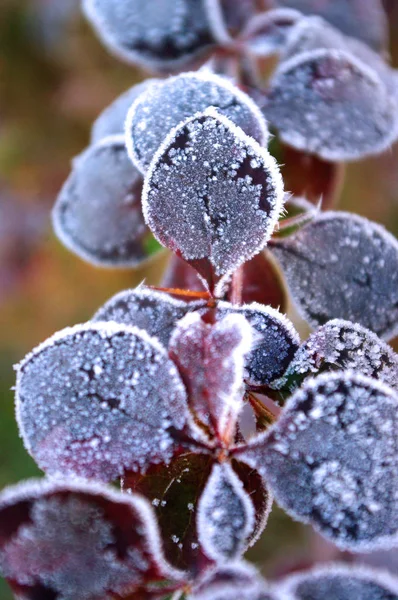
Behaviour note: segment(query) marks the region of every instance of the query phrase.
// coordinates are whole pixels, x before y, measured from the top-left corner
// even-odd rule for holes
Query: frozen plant
[[[16,413],[22,439],[47,478],[8,488],[0,496],[0,569],[19,600],[353,600],[397,600],[398,579],[385,572],[335,562],[268,583],[242,557],[263,534],[274,500],[293,518],[312,527],[340,550],[354,554],[398,547],[398,455],[396,437],[398,414],[398,356],[387,343],[398,331],[398,241],[382,227],[354,214],[320,209],[319,199],[329,208],[337,195],[338,163],[385,150],[398,135],[397,75],[378,53],[384,46],[384,20],[378,2],[355,3],[325,2],[322,16],[312,16],[312,2],[275,2],[268,12],[256,14],[256,0],[177,0],[147,1],[85,0],[85,11],[103,40],[118,55],[160,74],[211,58],[203,69],[147,81],[129,90],[101,114],[92,128],[91,145],[75,161],[53,211],[55,233],[75,253],[96,266],[133,267],[167,247],[172,256],[163,287],[155,289],[144,284],[111,297],[87,323],[61,330],[36,348],[17,366]],[[285,193],[284,176],[302,191],[302,181],[289,179],[289,169],[282,172],[268,148],[270,137],[267,118],[285,155],[299,162],[305,156],[312,176],[307,197]],[[284,311],[287,298],[278,273],[284,273],[291,298],[314,331],[304,343]],[[269,84],[261,80],[261,65],[276,52],[281,61]],[[347,6],[363,18],[357,29],[345,20]],[[366,30],[369,14],[380,16],[372,31]]]

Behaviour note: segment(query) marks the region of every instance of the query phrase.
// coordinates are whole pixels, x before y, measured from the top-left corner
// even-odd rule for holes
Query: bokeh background
[[[144,279],[149,283],[157,283],[166,264],[167,254],[139,271],[109,271],[88,266],[63,248],[52,233],[49,215],[54,200],[69,171],[71,158],[88,144],[90,125],[100,111],[120,93],[145,77],[144,73],[122,64],[107,54],[81,15],[78,0],[0,0],[0,487],[40,473],[23,448],[15,423],[13,397],[14,374],[13,367],[29,350],[57,330],[88,319],[102,303],[117,291],[135,285]],[[356,212],[383,224],[398,237],[398,144],[382,156],[349,166],[339,208]],[[326,559],[335,555],[336,551],[301,527],[292,523],[276,509],[263,538],[249,556],[270,576],[307,563],[311,558]],[[390,19],[392,61],[398,68],[398,0],[385,0]],[[393,569],[398,568],[398,561],[393,554],[367,558],[373,562],[390,562]],[[0,581],[0,600],[9,600],[11,596],[5,584]]]

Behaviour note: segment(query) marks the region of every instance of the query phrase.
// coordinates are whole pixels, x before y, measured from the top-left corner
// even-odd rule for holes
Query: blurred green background
[[[90,126],[96,115],[120,93],[145,77],[143,73],[116,61],[101,46],[80,14],[78,0],[0,0],[0,487],[40,473],[23,448],[15,425],[12,387],[14,383],[13,366],[34,346],[56,331],[66,326],[87,320],[104,301],[117,291],[136,284],[144,279],[151,284],[157,282],[165,265],[166,256],[142,270],[113,272],[90,267],[71,254],[56,241],[50,227],[49,212],[59,189],[69,172],[70,159],[87,145]],[[353,211],[385,224],[392,233],[398,236],[398,145],[382,156],[349,166],[339,208]],[[262,566],[267,574],[274,574],[306,562],[309,554],[328,559],[335,551],[274,510],[269,529],[249,557]],[[392,0],[390,14],[393,64],[398,67],[398,1]],[[5,585],[0,581],[0,600],[11,598]]]

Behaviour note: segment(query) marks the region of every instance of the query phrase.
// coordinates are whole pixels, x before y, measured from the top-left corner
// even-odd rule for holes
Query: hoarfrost
[[[109,491],[101,486],[76,482],[51,483],[42,481],[27,483],[7,489],[0,498],[0,568],[3,576],[10,580],[16,591],[29,589],[39,597],[50,597],[59,600],[96,600],[100,597],[108,600],[116,595],[121,598],[130,596],[131,592],[146,581],[174,575],[175,571],[167,566],[161,552],[159,536],[154,516],[145,500],[135,496],[126,497],[119,493]]]
[[[275,161],[270,154],[214,109],[209,109],[202,114],[196,115],[172,131],[156,155],[146,178],[143,193],[143,207],[145,219],[158,241],[180,255],[194,266],[206,280],[210,289],[219,291],[225,279],[244,262],[250,259],[264,247],[271,235],[281,211],[284,199],[282,180]]]
[[[72,172],[64,185],[53,210],[53,223],[56,234],[65,246],[80,257],[94,265],[117,267],[135,266],[148,257],[145,247],[145,239],[150,235],[143,218],[141,206],[141,196],[143,183],[141,175],[131,163],[128,157],[123,136],[113,136],[102,140],[99,144],[90,147],[74,160]]]
[[[155,79],[148,79],[135,85],[126,91],[113,101],[97,118],[92,127],[91,134],[91,144],[99,143],[102,139],[111,135],[123,135],[124,131],[126,118],[130,107],[140,95],[159,80]]]
[[[278,387],[284,387],[292,377],[295,385],[297,376],[303,378],[311,374],[338,369],[349,370],[380,380],[398,391],[398,356],[389,345],[384,342],[375,334],[362,326],[346,321],[336,319],[329,322],[317,329],[299,349],[283,377],[278,383]]]
[[[174,444],[170,429],[182,429],[187,419],[186,393],[176,368],[163,348],[143,331],[114,323],[92,323],[62,330],[33,351],[18,367],[17,388],[17,415],[21,433],[28,450],[43,470],[53,475],[73,474],[110,481],[123,474],[125,470],[145,470],[149,464],[169,461],[173,455]]]
[[[155,11],[152,3],[139,0],[83,0],[83,8],[87,17],[103,42],[113,54],[122,59],[146,69],[162,72],[177,69],[206,53],[214,44],[213,35],[210,28],[207,14],[202,1],[192,0],[157,0]]]
[[[395,238],[382,227],[363,218],[349,213],[325,212],[292,236],[277,241],[273,250],[285,273],[292,296],[305,319],[312,325],[322,325],[335,318],[356,322],[373,331],[382,338],[392,338],[398,330],[398,244]]]
[[[241,306],[237,306],[221,301],[218,306],[218,313],[222,316],[233,313],[242,314],[254,330],[254,345],[252,351],[246,356],[246,374],[248,383],[259,386],[268,385],[283,374],[295,355],[300,343],[300,338],[293,325],[283,314],[271,307],[255,303]]]
[[[103,305],[93,317],[92,321],[114,321],[121,324],[135,326],[146,331],[150,336],[157,337],[163,346],[167,347],[169,343],[171,334],[178,320],[182,319],[188,312],[202,308],[206,303],[200,301],[188,303],[175,299],[165,293],[150,290],[143,285],[135,289],[122,291],[114,296]]]
[[[398,518],[398,477],[397,473],[398,461],[396,433],[397,423],[398,396],[387,386],[372,379],[348,371],[322,375],[307,381],[289,400],[278,422],[266,433],[251,442],[248,449],[238,452],[238,458],[247,462],[259,470],[269,484],[279,504],[300,521],[311,523],[326,537],[343,549],[366,552],[381,548],[390,548],[397,540]]]
[[[278,131],[279,135],[284,142],[300,150],[315,154],[325,160],[336,162],[357,160],[366,156],[380,153],[387,149],[398,136],[397,100],[373,68],[344,49],[320,49],[301,53],[290,59],[282,62],[270,82],[270,86],[264,111],[265,116]]]
[[[234,434],[237,417],[243,405],[244,388],[243,383],[244,360],[252,345],[252,330],[244,316],[239,314],[230,314],[214,324],[206,324],[197,312],[189,314],[178,323],[171,338],[169,350],[170,356],[177,365],[188,393],[188,403],[195,416],[221,438],[228,437]]]
[[[142,172],[146,172],[156,152],[172,129],[176,127],[182,122],[200,112],[204,111],[211,106],[217,108],[220,114],[228,118],[247,134],[255,139],[262,145],[266,145],[268,141],[268,131],[263,115],[254,102],[244,93],[226,79],[208,72],[191,72],[181,74],[149,87],[136,101],[131,107],[126,122],[126,141],[131,159]]]
[[[199,502],[197,518],[198,536],[204,551],[211,558],[219,562],[223,562],[239,556],[244,549],[248,538],[253,530],[255,514],[253,505],[248,494],[244,491],[242,483],[227,462],[219,465],[214,465],[213,469]]]
[[[396,600],[398,596],[398,580],[386,572],[353,565],[333,564],[319,567],[306,572],[295,574],[289,577],[280,585],[275,587],[282,597],[288,600],[390,600]]]

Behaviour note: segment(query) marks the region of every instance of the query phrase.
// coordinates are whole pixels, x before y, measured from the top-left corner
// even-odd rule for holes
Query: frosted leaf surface
[[[357,160],[366,156],[380,153],[387,149],[398,136],[397,101],[374,70],[345,50],[321,49],[313,51],[303,52],[292,58],[281,63],[270,82],[270,86],[264,111],[265,116],[276,129],[282,140],[295,148],[315,154],[326,160],[341,162]]]
[[[171,429],[182,430],[187,418],[186,393],[176,368],[158,342],[143,331],[114,323],[93,323],[62,330],[33,351],[18,367],[17,388],[17,414],[21,433],[28,450],[42,469],[53,475],[73,474],[110,481],[123,474],[125,470],[145,470],[150,463],[167,462],[173,456],[174,444]]]
[[[104,44],[118,57],[143,68],[161,72],[175,70],[205,54],[215,44],[203,2],[195,0],[157,0],[155,11],[152,3],[139,0],[83,0],[83,7],[86,15]]]
[[[255,15],[258,3],[257,0],[239,0],[239,3],[235,0],[203,0],[208,13],[209,21],[215,38],[221,43],[228,42],[233,37],[237,36],[249,19]]]
[[[398,596],[398,580],[386,572],[369,569],[369,567],[358,567],[353,565],[335,564],[316,568],[310,571],[296,574],[289,577],[276,589],[281,593],[282,597],[289,600],[396,600]]]
[[[172,577],[175,573],[164,561],[155,520],[149,504],[139,496],[127,497],[97,485],[75,482],[52,483],[40,481],[26,483],[7,490],[0,496],[0,571],[9,582],[16,594],[21,593],[24,598],[50,598],[58,600],[109,600],[114,597],[127,598],[136,589],[147,582]]]
[[[356,322],[373,331],[382,338],[392,338],[397,331],[398,317],[398,244],[395,238],[382,227],[363,218],[349,213],[326,212],[304,227],[291,237],[279,240],[273,250],[285,274],[292,296],[303,316],[312,325],[322,325],[335,318]]]
[[[301,13],[292,9],[285,9],[281,8],[268,11],[257,15],[249,21],[241,36],[243,41],[246,43],[246,48],[256,56],[261,57],[266,57],[278,54],[284,49],[290,32],[292,28],[302,17]]]
[[[398,356],[392,348],[371,331],[357,324],[340,320],[332,320],[316,330],[298,350],[280,383],[283,387],[288,384],[290,377],[297,385],[297,380],[319,372],[339,369],[344,370],[352,370],[358,373],[380,380],[398,391]]]
[[[205,323],[197,312],[186,315],[177,325],[170,339],[169,354],[177,366],[188,393],[188,403],[196,418],[218,436],[228,439],[234,432],[237,417],[243,404],[244,387],[243,382],[245,355],[250,351],[252,343],[252,330],[244,316],[239,314],[230,314],[213,324]]]
[[[88,262],[101,266],[118,267],[135,266],[148,257],[146,242],[150,234],[145,224],[141,209],[142,177],[128,158],[123,136],[105,138],[101,143],[90,147],[74,161],[72,171],[61,191],[53,210],[53,223],[56,234],[67,248]]]
[[[260,251],[268,241],[277,222],[284,200],[283,183],[275,161],[270,154],[214,109],[208,109],[205,113],[197,115],[172,131],[153,160],[145,182],[143,196],[143,208],[146,221],[158,241],[181,256],[195,267],[206,281],[211,291],[220,289],[224,280],[237,268]]]
[[[260,577],[257,571],[250,565],[244,562],[238,562],[229,561],[227,565],[217,565],[216,569],[207,573],[202,581],[200,581],[194,589],[191,595],[188,596],[188,600],[272,600],[268,585]]]
[[[357,38],[368,44],[377,50],[386,49],[388,36],[387,21],[382,5],[381,0],[325,0],[321,2],[314,0],[275,0],[275,4],[280,7],[287,7],[296,9],[304,14],[321,16],[338,29],[348,36]]]
[[[181,74],[149,87],[138,99],[130,109],[126,124],[126,140],[130,155],[137,167],[144,172],[147,170],[155,154],[171,130],[176,127],[182,122],[200,112],[204,111],[211,106],[217,108],[218,112],[228,118],[247,134],[255,139],[262,145],[266,145],[268,138],[267,126],[261,112],[253,101],[225,78],[206,72],[194,72]]]
[[[397,541],[398,519],[397,495],[398,491],[398,458],[396,441],[398,396],[387,386],[369,378],[348,371],[322,375],[307,381],[288,401],[280,419],[269,431],[251,442],[248,449],[238,452],[238,458],[256,467],[265,478],[275,496],[276,501],[296,519],[313,525],[325,536],[342,548],[354,551],[370,551],[374,549],[391,547]]]
[[[256,303],[241,306],[237,306],[221,301],[218,306],[218,311],[220,315],[235,313],[243,315],[254,330],[253,343],[253,348],[246,358],[246,375],[248,383],[259,386],[270,384],[284,373],[299,347],[300,339],[292,323],[280,312],[270,307],[266,307]]]
[[[92,127],[91,134],[91,143],[94,144],[99,142],[104,138],[111,135],[123,135],[125,126],[126,117],[131,106],[139,96],[147,90],[151,86],[159,80],[155,79],[148,79],[135,85],[126,91],[113,101],[97,118]]]
[[[137,288],[123,291],[115,295],[102,306],[93,317],[92,321],[114,321],[121,324],[135,326],[146,331],[151,336],[158,338],[163,346],[168,347],[171,334],[178,320],[182,319],[188,312],[201,308],[205,303],[200,301],[188,303],[175,299],[165,293],[150,290],[143,285]]]
[[[211,558],[218,562],[222,562],[239,556],[244,550],[248,538],[253,531],[255,514],[253,505],[241,482],[228,463],[218,465],[214,465],[213,469],[199,502],[197,518],[198,536],[204,551]]]

